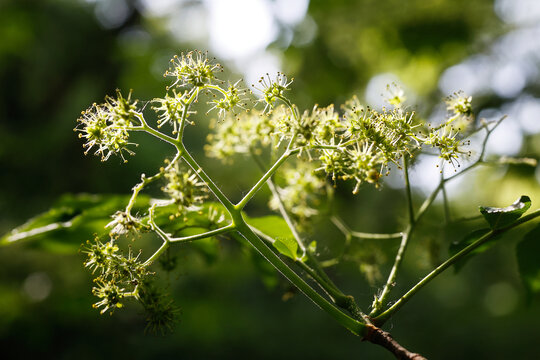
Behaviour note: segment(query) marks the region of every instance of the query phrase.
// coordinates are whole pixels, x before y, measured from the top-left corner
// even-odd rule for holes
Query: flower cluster
[[[430,132],[424,140],[424,144],[438,148],[439,152],[439,156],[442,160],[450,163],[454,168],[460,166],[458,160],[461,155],[471,156],[471,151],[463,150],[464,146],[470,145],[470,141],[460,139],[459,134],[459,130],[446,122],[444,126],[440,126]]]
[[[118,211],[112,216],[113,220],[106,225],[105,228],[111,228],[109,235],[114,238],[118,237],[118,236],[127,234],[132,232],[136,232],[142,230],[144,226],[139,218],[135,217],[128,212],[124,211]]]
[[[294,166],[286,166],[280,173],[278,181],[282,180],[285,185],[279,188],[279,199],[274,196],[270,199],[269,206],[275,210],[279,210],[279,202],[282,201],[285,207],[300,226],[307,224],[310,219],[319,214],[319,210],[322,203],[322,200],[327,191],[326,180],[324,176],[317,172],[313,163],[299,159]]]
[[[167,184],[161,189],[178,207],[178,211],[175,216],[179,216],[189,211],[198,210],[203,201],[207,196],[207,189],[204,182],[201,181],[197,175],[190,170],[183,171],[177,162],[163,170]]]
[[[74,131],[79,131],[79,137],[84,138],[86,142],[84,145],[87,154],[92,148],[96,148],[95,154],[101,156],[102,161],[107,161],[112,154],[117,154],[126,162],[124,154],[134,155],[134,152],[127,147],[136,144],[128,142],[129,135],[128,131],[141,114],[137,109],[137,101],[131,101],[131,91],[126,99],[123,97],[120,91],[117,90],[117,98],[107,97],[104,104],[94,104],[88,109],[82,112],[82,116],[78,120],[78,124]]]
[[[249,100],[246,95],[251,92],[249,90],[239,87],[240,80],[235,83],[229,85],[226,91],[224,89],[221,93],[221,98],[214,95],[215,99],[209,102],[212,106],[209,112],[215,109],[217,109],[219,117],[223,119],[227,113],[232,112],[234,116],[236,116],[235,109],[247,111],[250,110],[247,108],[248,104],[247,101]]]
[[[262,93],[262,97],[261,101],[265,103],[264,112],[269,108],[273,108],[275,103],[279,99],[283,100],[286,99],[285,95],[285,91],[290,90],[289,86],[294,80],[288,80],[287,76],[282,73],[278,72],[274,81],[271,78],[267,72],[266,77],[261,77],[259,81],[261,88],[251,85],[256,89]]]
[[[158,114],[158,120],[157,122],[158,128],[162,127],[166,122],[173,126],[173,133],[177,133],[180,122],[184,111],[186,111],[187,104],[187,100],[189,96],[189,92],[184,92],[178,95],[174,89],[172,91],[173,95],[172,96],[167,93],[164,98],[157,98],[152,100],[152,103],[157,104],[151,108]],[[186,112],[186,119],[189,114],[189,112]]]
[[[215,122],[211,124],[211,129],[215,132],[208,135],[208,144],[204,147],[208,156],[220,159],[228,162],[234,154],[242,154],[259,153],[261,148],[271,144],[276,130],[271,114],[265,114],[255,110],[248,112],[239,117],[228,116],[218,123]]]
[[[339,118],[339,114],[334,111],[333,105],[323,108],[319,108],[316,104],[311,112],[305,111],[301,116],[297,116],[297,109],[293,107],[294,114],[288,114],[284,107],[280,107],[279,111],[272,118],[282,140],[295,138],[295,145],[300,147],[307,146],[313,146],[335,144],[336,135],[344,129],[343,125]]]
[[[472,105],[472,97],[466,95],[462,92],[457,92],[452,95],[447,97],[445,100],[447,106],[447,110],[449,114],[449,118],[446,124],[451,124],[455,128],[460,130],[458,131],[466,131],[470,126],[474,118],[473,114]]]
[[[394,83],[387,85],[386,90],[385,99],[387,103],[395,107],[396,108],[401,108],[406,100],[406,97],[404,91],[401,87]]]
[[[192,51],[181,55],[180,57],[175,55],[171,61],[171,68],[165,72],[164,76],[171,76],[177,79],[170,87],[171,88],[175,86],[180,87],[188,86],[195,87],[202,87],[213,82],[216,78],[216,73],[223,71],[221,65],[213,62],[207,58],[207,52],[196,51]]]
[[[98,297],[100,301],[94,304],[95,308],[103,307],[100,313],[104,313],[109,310],[114,311],[115,308],[119,308],[123,306],[122,299],[129,297],[138,297],[138,286],[142,283],[146,276],[150,274],[145,265],[138,260],[140,253],[136,256],[129,250],[127,257],[120,252],[115,240],[111,238],[109,242],[103,243],[97,238],[92,242],[87,242],[87,246],[83,252],[87,254],[87,259],[85,262],[85,266],[92,270],[92,273],[98,272],[99,276],[94,280],[96,284],[92,291],[94,295]],[[126,290],[130,287],[131,291]]]
[[[235,153],[258,153],[262,147],[272,144],[277,147],[285,140],[293,141],[293,147],[298,148],[316,162],[317,170],[322,170],[334,180],[340,179],[356,181],[353,192],[357,192],[361,184],[366,182],[379,186],[381,177],[389,173],[390,163],[402,168],[402,157],[407,156],[412,157],[425,146],[437,148],[441,159],[449,162],[454,166],[459,166],[458,160],[461,156],[471,154],[462,148],[468,144],[462,134],[464,130],[456,125],[462,119],[472,119],[471,98],[455,95],[447,100],[453,115],[440,126],[434,127],[424,124],[416,118],[415,114],[404,110],[403,105],[405,98],[402,90],[396,86],[388,87],[388,102],[393,105],[391,109],[384,109],[380,111],[363,106],[357,98],[353,97],[342,106],[343,116],[339,116],[332,105],[324,108],[315,106],[311,112],[306,111],[300,115],[297,108],[286,99],[284,93],[290,84],[284,75],[279,74],[277,80],[262,79],[264,100],[268,106],[272,106],[272,110],[261,114],[254,111],[250,114],[243,114],[236,121],[227,116],[222,124],[214,125],[214,133],[209,136],[209,143],[206,148],[208,155],[227,160]],[[281,99],[287,106],[275,106],[276,99]]]

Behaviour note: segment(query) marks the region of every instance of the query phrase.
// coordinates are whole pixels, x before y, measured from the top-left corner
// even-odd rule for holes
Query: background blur
[[[118,89],[134,89],[134,97],[147,100],[163,94],[166,83],[162,76],[172,55],[193,49],[206,49],[224,65],[232,78],[243,77],[249,85],[265,74],[280,71],[295,78],[291,95],[301,108],[340,104],[355,93],[374,107],[380,106],[385,85],[394,81],[405,88],[411,107],[427,118],[444,117],[442,98],[460,89],[473,96],[477,116],[493,120],[505,114],[509,116],[488,144],[488,155],[539,157],[540,145],[540,2],[533,0],[408,0],[330,0],[85,0],[0,0],[0,235],[49,208],[64,193],[128,193],[143,172],[154,173],[169,153],[167,146],[143,137],[137,155],[124,165],[117,157],[102,164],[97,157],[83,155],[82,144],[72,130],[80,111]],[[144,318],[136,304],[106,317],[91,308],[91,275],[82,267],[83,256],[76,251],[47,251],[35,244],[0,248],[0,345],[9,358],[147,358],[224,359],[243,355],[258,359],[393,358],[383,349],[360,342],[299,294],[284,302],[281,296],[292,291],[284,282],[269,288],[258,275],[251,254],[231,241],[222,241],[214,256],[202,256],[196,252],[180,253],[180,268],[165,279],[183,313],[173,335],[144,335]],[[537,357],[539,298],[527,298],[517,274],[514,249],[516,239],[510,238],[470,262],[458,275],[449,271],[427,287],[387,325],[401,344],[430,358],[499,359]],[[482,169],[450,187],[452,212],[462,216],[475,215],[479,205],[506,206],[523,194],[530,195],[535,209],[540,203],[540,172],[534,167],[507,165]],[[378,190],[363,188],[351,205],[348,185],[337,190],[336,203],[351,226],[362,231],[396,231],[401,223],[405,197],[397,179]],[[396,292],[404,291],[447,254],[448,244],[476,225],[465,223],[457,229],[440,229],[441,213],[435,209],[427,218],[407,258]],[[352,261],[332,270],[332,275],[367,308],[380,283],[369,284],[360,273],[358,264]],[[240,165],[212,171],[220,186],[235,199],[252,184],[251,172]],[[419,162],[412,175],[419,203],[434,185],[439,171],[427,160]],[[203,122],[187,130],[193,151],[202,164],[219,165],[203,157],[202,147],[208,126]],[[397,250],[398,243],[372,251],[383,259]],[[87,239],[72,239],[77,244]],[[386,275],[389,263],[381,271]]]

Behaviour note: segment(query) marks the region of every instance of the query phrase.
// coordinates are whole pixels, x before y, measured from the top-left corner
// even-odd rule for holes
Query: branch
[[[360,232],[349,229],[342,219],[336,215],[331,217],[331,220],[336,227],[342,232],[346,239],[350,239],[352,237],[360,239],[375,240],[383,240],[398,239],[402,238],[403,234],[402,232],[396,233],[372,233]]]
[[[401,242],[388,278],[380,296],[376,297],[372,306],[373,310],[371,311],[370,316],[377,315],[382,309],[385,306],[391,291],[395,284],[396,277],[402,261],[411,236],[416,224],[415,216],[413,207],[411,189],[408,173],[408,163],[407,158],[404,154],[403,162],[404,174],[408,206],[409,222],[408,226],[405,232],[402,236]]]
[[[237,232],[248,242],[269,262],[312,301],[336,320],[336,321],[356,335],[364,335],[366,330],[365,323],[352,318],[341,311],[330,302],[317,292],[295,272],[277,255],[267,246],[265,242],[258,237],[240,215],[238,218],[233,217]],[[233,215],[237,215],[235,212]]]
[[[295,150],[291,151],[292,150],[285,151],[282,155],[263,176],[259,180],[249,191],[243,198],[242,200],[235,205],[235,209],[242,210],[249,201],[255,194],[279,168],[290,156],[300,151]]]
[[[374,323],[381,325],[386,321],[408,301],[414,294],[445,270],[489,240],[514,228],[535,218],[540,217],[540,208],[531,213],[517,220],[517,221],[503,229],[497,230],[492,230],[444,262],[427,275],[415,285],[404,295],[389,308],[374,319]]]
[[[391,352],[397,359],[418,360],[425,360],[427,359],[419,354],[410,352],[394,340],[391,335],[387,332],[379,328],[372,325],[366,325],[367,331],[364,340],[368,341],[381,346],[385,348]]]

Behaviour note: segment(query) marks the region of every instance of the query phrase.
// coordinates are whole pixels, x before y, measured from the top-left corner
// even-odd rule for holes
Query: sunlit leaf
[[[276,249],[282,254],[292,259],[297,260],[298,258],[297,249],[298,251],[298,244],[294,238],[290,238],[287,237],[283,238],[276,238],[274,244],[273,244]]]
[[[111,221],[111,215],[118,210],[125,208],[129,200],[129,195],[94,195],[86,194],[72,195],[63,195],[50,210],[33,218],[0,238],[0,246],[22,242],[30,242],[34,245],[55,252],[74,252],[78,250],[81,243],[93,236],[93,234],[102,235],[110,231],[104,227]],[[151,198],[146,196],[139,196],[134,211],[147,207]]]
[[[517,245],[516,250],[519,270],[521,277],[529,295],[540,292],[540,223],[535,228],[526,234],[521,242]]]
[[[529,209],[531,205],[531,199],[527,196],[521,196],[518,200],[511,205],[507,207],[503,208],[489,207],[480,207],[480,211],[483,216],[493,230],[501,229],[513,223],[518,219]]]
[[[282,254],[294,260],[299,260],[298,251],[298,244],[286,222],[282,217],[272,215],[254,218],[248,218],[248,223],[267,235],[274,239],[273,246]]]

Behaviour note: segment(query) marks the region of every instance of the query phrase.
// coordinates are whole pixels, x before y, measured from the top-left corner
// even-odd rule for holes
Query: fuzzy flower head
[[[449,114],[449,119],[447,120],[447,124],[452,124],[450,125],[459,131],[464,132],[468,130],[473,122],[474,118],[472,107],[472,96],[467,96],[462,92],[457,92],[452,95],[446,98],[445,101],[447,106],[447,110]]]
[[[275,137],[275,125],[270,114],[264,114],[257,110],[251,110],[253,111],[241,113],[237,118],[230,114],[221,121],[211,124],[212,133],[208,135],[208,144],[204,147],[208,156],[220,159],[226,162],[230,162],[233,155],[240,154],[260,153],[264,147],[270,145]]]
[[[199,88],[212,83],[216,78],[216,73],[223,71],[221,65],[213,62],[210,58],[209,60],[206,52],[196,51],[192,51],[181,55],[180,57],[176,55],[171,59],[171,68],[165,72],[164,76],[170,76],[176,78],[173,84],[168,88],[175,87],[190,86]]]
[[[447,110],[452,113],[456,115],[462,115],[468,117],[472,116],[472,96],[467,96],[462,92],[457,92],[452,95],[447,97],[445,101],[447,105]]]
[[[140,220],[129,213],[124,211],[118,211],[112,216],[113,220],[106,225],[105,228],[111,228],[109,235],[115,237],[133,232],[136,232],[142,229],[143,226]]]
[[[126,124],[127,126],[131,125],[136,116],[140,114],[137,110],[137,100],[132,101],[131,99],[132,91],[130,90],[127,98],[124,98],[119,90],[117,88],[116,92],[118,97],[114,98],[107,95],[105,106],[109,112],[113,122],[118,125]]]
[[[426,145],[438,148],[440,154],[439,157],[444,161],[448,162],[455,168],[460,167],[459,158],[464,155],[469,156],[471,155],[471,151],[464,150],[463,147],[470,145],[470,140],[461,140],[459,137],[459,133],[455,128],[450,125],[447,125],[443,127],[431,132],[425,142]]]
[[[401,87],[394,83],[387,85],[386,90],[385,98],[386,102],[395,107],[396,108],[401,108],[406,99],[404,91]]]
[[[172,96],[167,93],[164,98],[156,98],[151,101],[155,105],[151,107],[158,115],[158,120],[157,122],[158,128],[162,127],[166,122],[173,126],[173,133],[177,133],[182,114],[187,105],[187,98],[190,94],[186,92],[178,95],[174,89],[172,89],[173,94]]]
[[[102,274],[109,270],[111,263],[116,256],[117,258],[117,252],[120,250],[113,240],[106,243],[102,243],[97,237],[93,243],[87,241],[87,247],[83,249],[83,253],[87,254],[87,259],[84,264],[85,266],[92,270],[92,273],[99,269]]]
[[[97,285],[92,289],[92,293],[96,296],[101,300],[93,305],[94,308],[98,308],[102,307],[104,308],[100,311],[101,315],[111,309],[111,313],[117,308],[123,307],[122,301],[124,297],[123,293],[125,289],[121,288],[112,281],[107,281],[99,278],[95,281]]]
[[[204,182],[201,181],[197,175],[190,170],[185,171],[181,170],[177,161],[173,166],[169,166],[165,171],[164,176],[167,182],[167,184],[161,189],[165,193],[178,205],[179,213],[183,213],[187,211],[199,209],[199,207],[207,196],[207,189]]]
[[[90,108],[82,112],[81,118],[79,116],[77,128],[73,129],[79,133],[79,138],[85,139],[86,143],[82,146],[86,148],[85,155],[92,149],[96,149],[95,155],[101,156],[102,161],[108,160],[111,155],[115,154],[119,156],[126,162],[124,154],[134,155],[133,151],[129,149],[129,145],[137,145],[129,141],[129,132],[130,127],[140,114],[136,109],[136,101],[131,101],[131,91],[126,99],[117,90],[117,98],[107,97],[105,103],[99,105],[94,103]]]
[[[310,219],[319,214],[319,209],[323,202],[322,196],[326,194],[326,180],[324,175],[322,176],[316,172],[315,166],[312,162],[304,161],[299,161],[293,166],[285,166],[278,178],[285,184],[279,190],[280,198],[272,197],[269,203],[270,209],[279,210],[280,199],[284,206],[296,220],[300,226],[306,225]]]
[[[355,180],[356,184],[353,190],[353,194],[356,194],[359,190],[360,185],[364,182],[373,184],[377,187],[379,187],[379,181],[382,172],[387,162],[381,154],[375,151],[374,143],[369,144],[365,143],[361,146],[358,144],[346,152],[351,165],[344,178],[350,178]]]
[[[286,75],[282,73],[278,72],[275,79],[273,81],[267,73],[265,77],[261,77],[259,81],[261,88],[255,87],[255,85],[252,85],[253,87],[261,92],[263,96],[261,100],[266,103],[265,110],[269,107],[273,107],[277,99],[283,99],[285,91],[290,90],[289,86],[290,86],[294,79],[288,80]]]
[[[209,112],[215,109],[217,109],[219,117],[223,119],[227,113],[232,112],[236,109],[247,110],[247,103],[248,99],[245,95],[249,92],[249,90],[241,88],[237,85],[242,81],[240,80],[233,84],[230,84],[224,94],[220,97],[209,102],[212,106]]]

